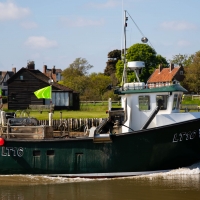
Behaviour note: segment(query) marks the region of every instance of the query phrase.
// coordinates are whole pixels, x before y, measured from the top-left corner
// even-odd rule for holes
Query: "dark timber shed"
[[[13,110],[18,110],[25,109],[29,108],[29,105],[49,105],[51,100],[47,99],[37,99],[37,98],[34,94],[35,91],[45,87],[49,86],[49,82],[50,77],[48,77],[44,74],[38,70],[35,70],[33,65],[27,65],[27,68],[22,68],[17,72],[7,81],[8,85],[8,109]],[[59,84],[57,82],[53,82],[52,87],[52,102],[54,106],[54,110],[78,110],[80,109],[79,98],[79,93],[76,92],[69,88]]]

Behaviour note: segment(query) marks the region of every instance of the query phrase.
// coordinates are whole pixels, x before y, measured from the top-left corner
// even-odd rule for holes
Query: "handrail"
[[[8,126],[2,126],[2,128],[6,128],[5,132],[2,131],[1,135],[6,135],[7,138],[10,138],[10,135],[19,135],[24,136],[26,135],[29,136],[27,135],[31,136],[29,135],[35,136],[39,136],[40,138],[44,138],[45,136],[45,129],[46,125],[34,126],[10,126],[9,122],[7,125]],[[32,131],[33,132],[29,132],[31,129]],[[24,129],[24,132],[21,131]],[[30,130],[28,131],[26,131],[28,129]]]

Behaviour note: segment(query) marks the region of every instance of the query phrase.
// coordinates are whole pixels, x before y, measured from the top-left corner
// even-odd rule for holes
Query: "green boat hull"
[[[5,144],[1,147],[0,166],[0,174],[32,174],[49,175],[53,176],[57,175],[71,177],[81,176],[82,177],[103,177],[126,176],[139,174],[143,174],[149,172],[154,172],[162,170],[168,170],[188,166],[196,162],[200,161],[200,119],[196,119],[187,122],[139,131],[113,135],[110,136],[111,142],[104,142],[94,143],[93,138],[85,137],[61,139],[47,139],[33,140],[29,139],[25,140],[13,139],[5,139]]]

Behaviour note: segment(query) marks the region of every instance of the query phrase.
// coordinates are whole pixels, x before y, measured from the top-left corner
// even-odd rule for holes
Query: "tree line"
[[[112,87],[113,88],[121,84],[124,65],[122,58],[124,51],[118,50],[117,49],[108,53],[108,61],[106,62],[106,66],[103,73],[89,73],[89,71],[93,66],[89,64],[85,58],[76,58],[62,73],[63,79],[59,83],[80,93],[80,101],[86,101],[88,100],[93,101],[103,100],[102,101],[108,100],[108,98],[112,98],[114,100],[119,100],[119,97],[113,93],[113,91],[108,89]],[[138,43],[133,45],[127,49],[126,58],[127,62],[132,61],[145,61],[145,67],[142,71],[139,77],[141,81],[146,83],[148,79],[153,72],[161,63],[163,67],[169,67],[169,64],[172,63],[176,65],[182,65],[184,68],[184,80],[180,83],[190,92],[199,93],[200,89],[200,51],[199,51],[192,55],[183,55],[179,54],[173,56],[171,60],[167,60],[162,56],[156,53],[154,49],[147,44],[142,44]],[[136,77],[133,71],[127,71],[127,78],[130,83],[136,80]]]

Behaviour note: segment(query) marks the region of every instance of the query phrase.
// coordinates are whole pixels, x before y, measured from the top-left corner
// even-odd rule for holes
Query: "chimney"
[[[170,71],[171,73],[174,68],[174,64],[170,63]]]
[[[35,69],[35,65],[34,61],[29,61],[27,64],[27,69],[32,70],[34,70]]]
[[[52,74],[56,74],[56,70],[54,65],[52,69]]]
[[[47,66],[48,65],[44,65],[43,68],[43,73],[46,74]]]
[[[163,68],[162,64],[160,64],[159,67],[159,74],[161,72]]]
[[[15,75],[16,72],[16,68],[12,68],[12,73],[13,71]]]

